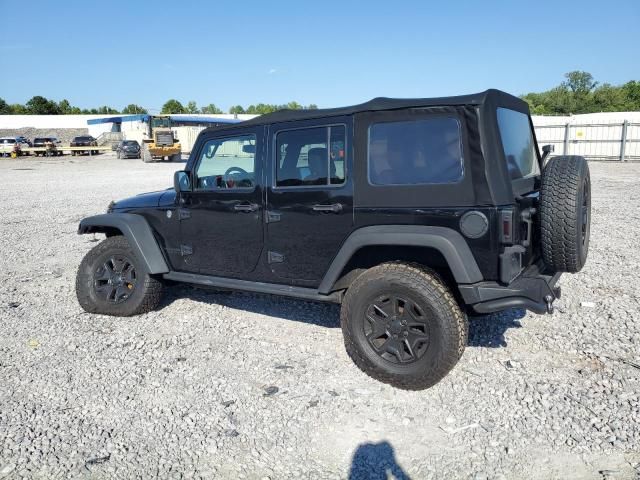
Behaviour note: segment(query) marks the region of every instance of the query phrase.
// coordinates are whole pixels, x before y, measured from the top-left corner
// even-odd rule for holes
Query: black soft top
[[[487,104],[508,106],[516,110],[528,113],[528,106],[526,102],[505,92],[495,89],[490,89],[483,92],[468,95],[431,98],[408,98],[404,99],[383,97],[378,97],[366,102],[351,106],[325,109],[305,110],[292,110],[286,109],[262,115],[246,121],[230,125],[222,125],[218,127],[210,127],[214,130],[233,128],[252,125],[261,125],[299,120],[348,115],[363,112],[391,110],[409,108],[474,105],[480,106]]]

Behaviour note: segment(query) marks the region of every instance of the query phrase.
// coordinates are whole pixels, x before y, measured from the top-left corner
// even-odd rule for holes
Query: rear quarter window
[[[375,123],[369,127],[368,150],[369,183],[373,185],[411,185],[456,183],[462,179],[464,173],[460,122],[454,117],[438,116],[419,120]]]
[[[540,174],[538,159],[535,149],[535,144],[528,115],[524,113],[501,107],[497,109],[497,119],[504,153],[510,178],[514,180],[533,177]]]

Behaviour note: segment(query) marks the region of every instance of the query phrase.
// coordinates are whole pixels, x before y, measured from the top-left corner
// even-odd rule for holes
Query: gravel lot
[[[436,387],[422,392],[403,392],[369,379],[352,364],[344,350],[336,306],[257,295],[216,293],[179,286],[170,292],[159,311],[129,319],[85,314],[77,304],[74,291],[75,271],[82,257],[94,244],[91,237],[75,234],[81,217],[104,212],[110,200],[169,186],[178,164],[144,164],[138,160],[115,160],[111,154],[88,158],[1,160],[0,279],[0,478],[140,477],[185,478],[386,478],[387,471],[401,478],[544,478],[573,479],[640,478],[640,339],[639,306],[640,165],[592,163],[594,224],[589,262],[581,274],[562,277],[563,297],[554,316],[539,316],[518,311],[471,321],[470,344],[456,369]]]

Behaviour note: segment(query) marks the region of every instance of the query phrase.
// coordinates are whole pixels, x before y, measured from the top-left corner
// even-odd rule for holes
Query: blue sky
[[[362,102],[376,96],[423,97],[470,93],[492,87],[518,94],[549,89],[563,80],[563,73],[576,69],[590,71],[598,81],[616,84],[640,78],[640,1],[592,1],[402,1],[237,1],[75,1],[26,1],[0,0],[3,20],[0,32],[0,50],[4,66],[0,79],[0,96],[10,103],[25,102],[35,94],[58,100],[65,98],[81,108],[108,105],[120,108],[133,101],[151,110],[160,108],[166,99],[194,100],[201,106],[212,102],[225,109],[234,104],[301,102],[330,107]],[[19,69],[10,68],[12,57]]]

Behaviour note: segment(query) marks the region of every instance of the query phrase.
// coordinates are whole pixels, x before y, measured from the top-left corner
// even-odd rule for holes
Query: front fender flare
[[[146,219],[140,215],[125,213],[110,213],[87,217],[81,221],[78,230],[78,234],[82,234],[102,232],[112,229],[116,229],[120,231],[127,240],[137,256],[144,264],[148,273],[155,274],[168,273],[169,269],[161,250]]]
[[[356,251],[365,246],[386,245],[431,247],[439,251],[446,260],[457,283],[462,284],[476,283],[484,279],[467,243],[460,233],[452,229],[444,227],[412,225],[383,225],[377,226],[364,227],[354,231],[344,243],[328,269],[318,289],[320,294],[328,294],[339,277],[340,273]]]

